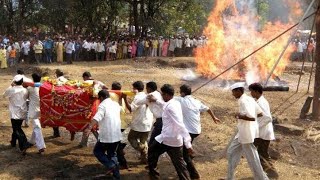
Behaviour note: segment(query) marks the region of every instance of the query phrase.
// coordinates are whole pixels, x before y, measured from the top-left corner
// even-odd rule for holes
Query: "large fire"
[[[288,18],[290,22],[286,24],[279,22],[268,22],[261,29],[259,26],[259,17],[256,10],[251,3],[255,1],[245,0],[218,0],[208,19],[208,24],[204,31],[204,35],[208,38],[206,46],[198,47],[195,51],[195,58],[197,65],[197,71],[207,77],[213,77],[220,73],[273,38],[274,37],[293,25],[293,18]],[[240,64],[220,77],[224,79],[245,79],[250,83],[265,80],[270,72],[273,66],[277,60],[288,40],[290,33],[287,33],[252,56]],[[276,68],[273,74],[277,76],[282,73],[289,62],[289,56],[294,50],[294,46],[289,46],[281,61]],[[286,0],[291,11],[289,14],[301,15],[302,11],[298,3],[290,3],[290,0]]]

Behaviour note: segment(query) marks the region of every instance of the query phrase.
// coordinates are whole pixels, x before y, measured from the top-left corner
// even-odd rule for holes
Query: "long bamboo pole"
[[[297,86],[296,91],[297,93],[299,89],[299,88],[302,75],[302,74],[304,67],[306,59],[305,57],[303,60],[303,61],[300,72]],[[308,47],[309,47],[312,36],[312,35],[314,28],[316,20],[316,16],[315,15],[311,29],[311,31],[308,39],[307,50],[308,52]],[[313,53],[312,55],[312,60],[313,58]]]

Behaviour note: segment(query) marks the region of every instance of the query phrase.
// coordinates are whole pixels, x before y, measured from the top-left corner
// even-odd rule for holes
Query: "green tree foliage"
[[[262,29],[265,24],[266,22],[267,24],[269,12],[269,1],[267,0],[257,0],[257,5],[256,3],[257,8],[257,12],[259,16],[259,29]]]
[[[145,36],[149,33],[158,34],[175,34],[179,28],[193,34],[201,33],[202,28],[206,23],[206,19],[212,8],[214,0],[89,0],[20,0],[0,0],[0,16],[1,20],[0,27],[0,34],[6,33],[16,35],[26,31],[27,28],[37,27],[49,32],[63,33],[70,29],[65,26],[71,27],[72,33],[112,34],[117,32],[122,24],[128,24],[135,27],[136,33],[136,37],[140,35]]]
[[[177,31],[179,27],[183,29],[187,32],[191,34],[195,34],[200,33],[207,21],[207,18],[210,12],[213,5],[213,1],[207,0],[180,0],[169,4],[169,3],[161,7],[160,12],[167,12],[166,14],[162,13],[159,13],[155,23],[159,25],[159,28],[155,29],[156,33],[166,34],[170,34]]]

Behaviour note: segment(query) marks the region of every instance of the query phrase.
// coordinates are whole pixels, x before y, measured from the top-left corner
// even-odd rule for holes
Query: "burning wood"
[[[264,86],[263,89],[263,91],[289,91],[289,87],[287,86]]]

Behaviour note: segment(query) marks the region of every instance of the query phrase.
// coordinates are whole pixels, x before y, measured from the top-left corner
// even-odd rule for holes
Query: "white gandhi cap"
[[[21,81],[19,80],[23,79],[24,76],[19,74],[15,76],[14,75],[13,81],[16,82]]]
[[[245,82],[238,82],[236,83],[231,86],[230,87],[231,90],[233,90],[237,88],[242,88],[240,87],[244,88],[245,84]]]

